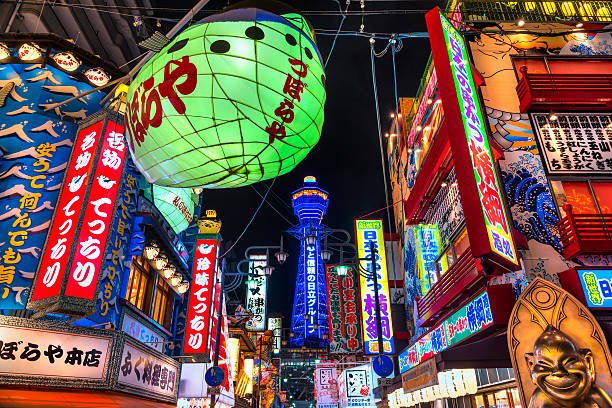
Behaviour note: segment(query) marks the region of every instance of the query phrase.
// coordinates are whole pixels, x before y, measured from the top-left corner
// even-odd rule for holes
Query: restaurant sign
[[[360,329],[360,322],[357,301],[359,295],[358,280],[358,276],[354,266],[346,265],[328,265],[326,268],[326,276],[328,299],[329,338],[330,340],[329,349],[330,353],[352,353],[363,352]]]
[[[178,387],[180,365],[176,360],[150,349],[142,347],[138,347],[126,340],[124,346],[121,359],[121,364],[118,375],[118,383],[117,388],[121,389],[141,395],[144,393],[169,401],[175,401]]]
[[[264,269],[267,265],[267,255],[249,255],[249,272],[251,275],[247,283],[246,304],[246,308],[252,315],[245,324],[245,328],[250,331],[264,331],[266,327],[266,310],[267,288],[267,278],[264,273]]]
[[[356,238],[359,258],[365,259],[371,257],[371,242],[377,250],[374,256],[377,276],[379,305],[383,345],[383,353],[388,354],[395,354],[394,344],[388,278],[382,220],[355,220]],[[376,302],[374,290],[374,281],[372,271],[372,261],[361,261],[361,265],[373,278],[367,278],[360,274],[360,285],[362,312],[362,319],[365,354],[378,354],[378,338],[376,318]]]
[[[55,324],[5,316],[0,316],[0,384],[39,385],[72,387],[105,388],[110,387],[109,372],[112,361],[118,361],[117,348],[118,340],[114,332],[84,328],[62,324]]]
[[[451,134],[457,133],[457,137],[451,137],[450,143],[456,170],[468,231],[471,237],[483,235],[489,238],[481,242],[472,242],[473,256],[490,255],[510,267],[516,267],[518,262],[505,207],[503,195],[495,164],[493,153],[489,144],[486,130],[488,123],[483,115],[465,42],[462,36],[441,13],[438,7],[426,14],[426,18],[433,56],[448,129]]]
[[[579,269],[577,270],[587,304],[591,308],[612,308],[612,269]]]
[[[496,293],[497,302],[507,299],[514,299],[508,285],[498,285],[494,289],[488,288],[477,295],[470,301],[432,330],[426,334],[400,354],[398,358],[401,374],[451,347],[495,324],[495,317],[492,308],[489,292]],[[497,295],[497,290],[505,293]],[[503,316],[498,316],[498,320],[503,318]]]
[[[556,114],[557,120],[551,120],[549,113],[532,113],[531,115],[540,150],[548,173],[556,175],[573,175],[582,174],[589,175],[595,173],[612,174],[612,114],[606,113],[580,113]]]

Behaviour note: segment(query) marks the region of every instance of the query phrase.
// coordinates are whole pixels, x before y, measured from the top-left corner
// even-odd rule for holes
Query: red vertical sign
[[[87,299],[94,298],[100,270],[105,256],[110,225],[115,211],[115,204],[123,170],[126,151],[126,146],[123,134],[124,130],[123,126],[109,120],[107,124],[100,154],[94,176],[74,255],[64,295]]]
[[[189,306],[186,325],[183,353],[206,353],[207,339],[210,329],[212,292],[216,267],[217,251],[217,239],[198,239],[196,242],[194,260]]]
[[[32,301],[49,298],[59,295],[78,222],[83,206],[83,201],[87,187],[96,153],[101,131],[104,121],[102,120],[80,131],[77,136],[61,192],[56,208],[52,225],[42,254],[42,258],[39,264],[38,274],[31,297]]]

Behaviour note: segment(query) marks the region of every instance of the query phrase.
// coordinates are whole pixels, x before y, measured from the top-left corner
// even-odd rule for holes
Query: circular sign
[[[393,373],[393,361],[389,356],[385,355],[377,355],[373,360],[373,368],[375,373],[382,377],[386,377]]]
[[[224,382],[225,378],[225,372],[218,366],[212,366],[206,371],[205,376],[205,381],[208,386],[215,387],[220,386]]]

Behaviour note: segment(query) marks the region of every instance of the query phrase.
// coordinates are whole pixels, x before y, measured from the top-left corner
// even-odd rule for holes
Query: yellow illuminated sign
[[[391,300],[389,294],[388,274],[387,269],[384,237],[383,232],[383,220],[356,220],[356,239],[362,272],[360,276],[360,283],[363,333],[365,354],[378,354],[378,338],[373,273],[371,278],[367,278],[362,275],[372,272],[372,262],[364,260],[366,258],[371,259],[371,242],[374,242],[375,252],[374,261],[377,273],[379,304],[384,354],[395,354],[391,313]]]

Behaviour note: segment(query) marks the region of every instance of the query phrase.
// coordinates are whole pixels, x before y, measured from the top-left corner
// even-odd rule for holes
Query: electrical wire
[[[380,119],[380,115],[378,97],[377,87],[376,83],[375,62],[375,53],[374,46],[375,40],[370,38],[370,50],[372,78],[374,97],[375,106],[377,121],[378,131],[378,135],[380,151],[381,164],[383,175],[383,180],[384,186],[386,207],[389,232],[390,234],[392,232],[391,225],[391,218],[389,208],[389,199],[387,181],[386,168],[384,159],[384,155],[382,141],[382,133]]]
[[[347,12],[350,5],[350,2],[351,1],[347,2],[347,6],[346,8],[345,13],[342,13],[341,5],[339,1],[340,0],[336,0],[337,3],[341,14],[342,14],[342,17],[337,31],[335,36],[334,37],[330,51],[324,64],[324,69],[326,68],[330,58],[332,54],[339,34],[341,30],[343,24],[346,18],[345,14]]]
[[[251,185],[251,187],[260,197],[261,198],[265,200],[268,205],[269,206],[282,218],[291,226],[293,226],[293,223],[289,220],[275,207],[266,199],[264,199],[264,196],[253,186],[255,185]]]
[[[266,200],[266,196],[267,197],[278,176],[277,174],[272,181],[265,194],[263,198],[250,220],[241,233],[228,250],[222,255],[218,258],[222,258],[226,255],[233,249],[243,236],[252,223]]]

